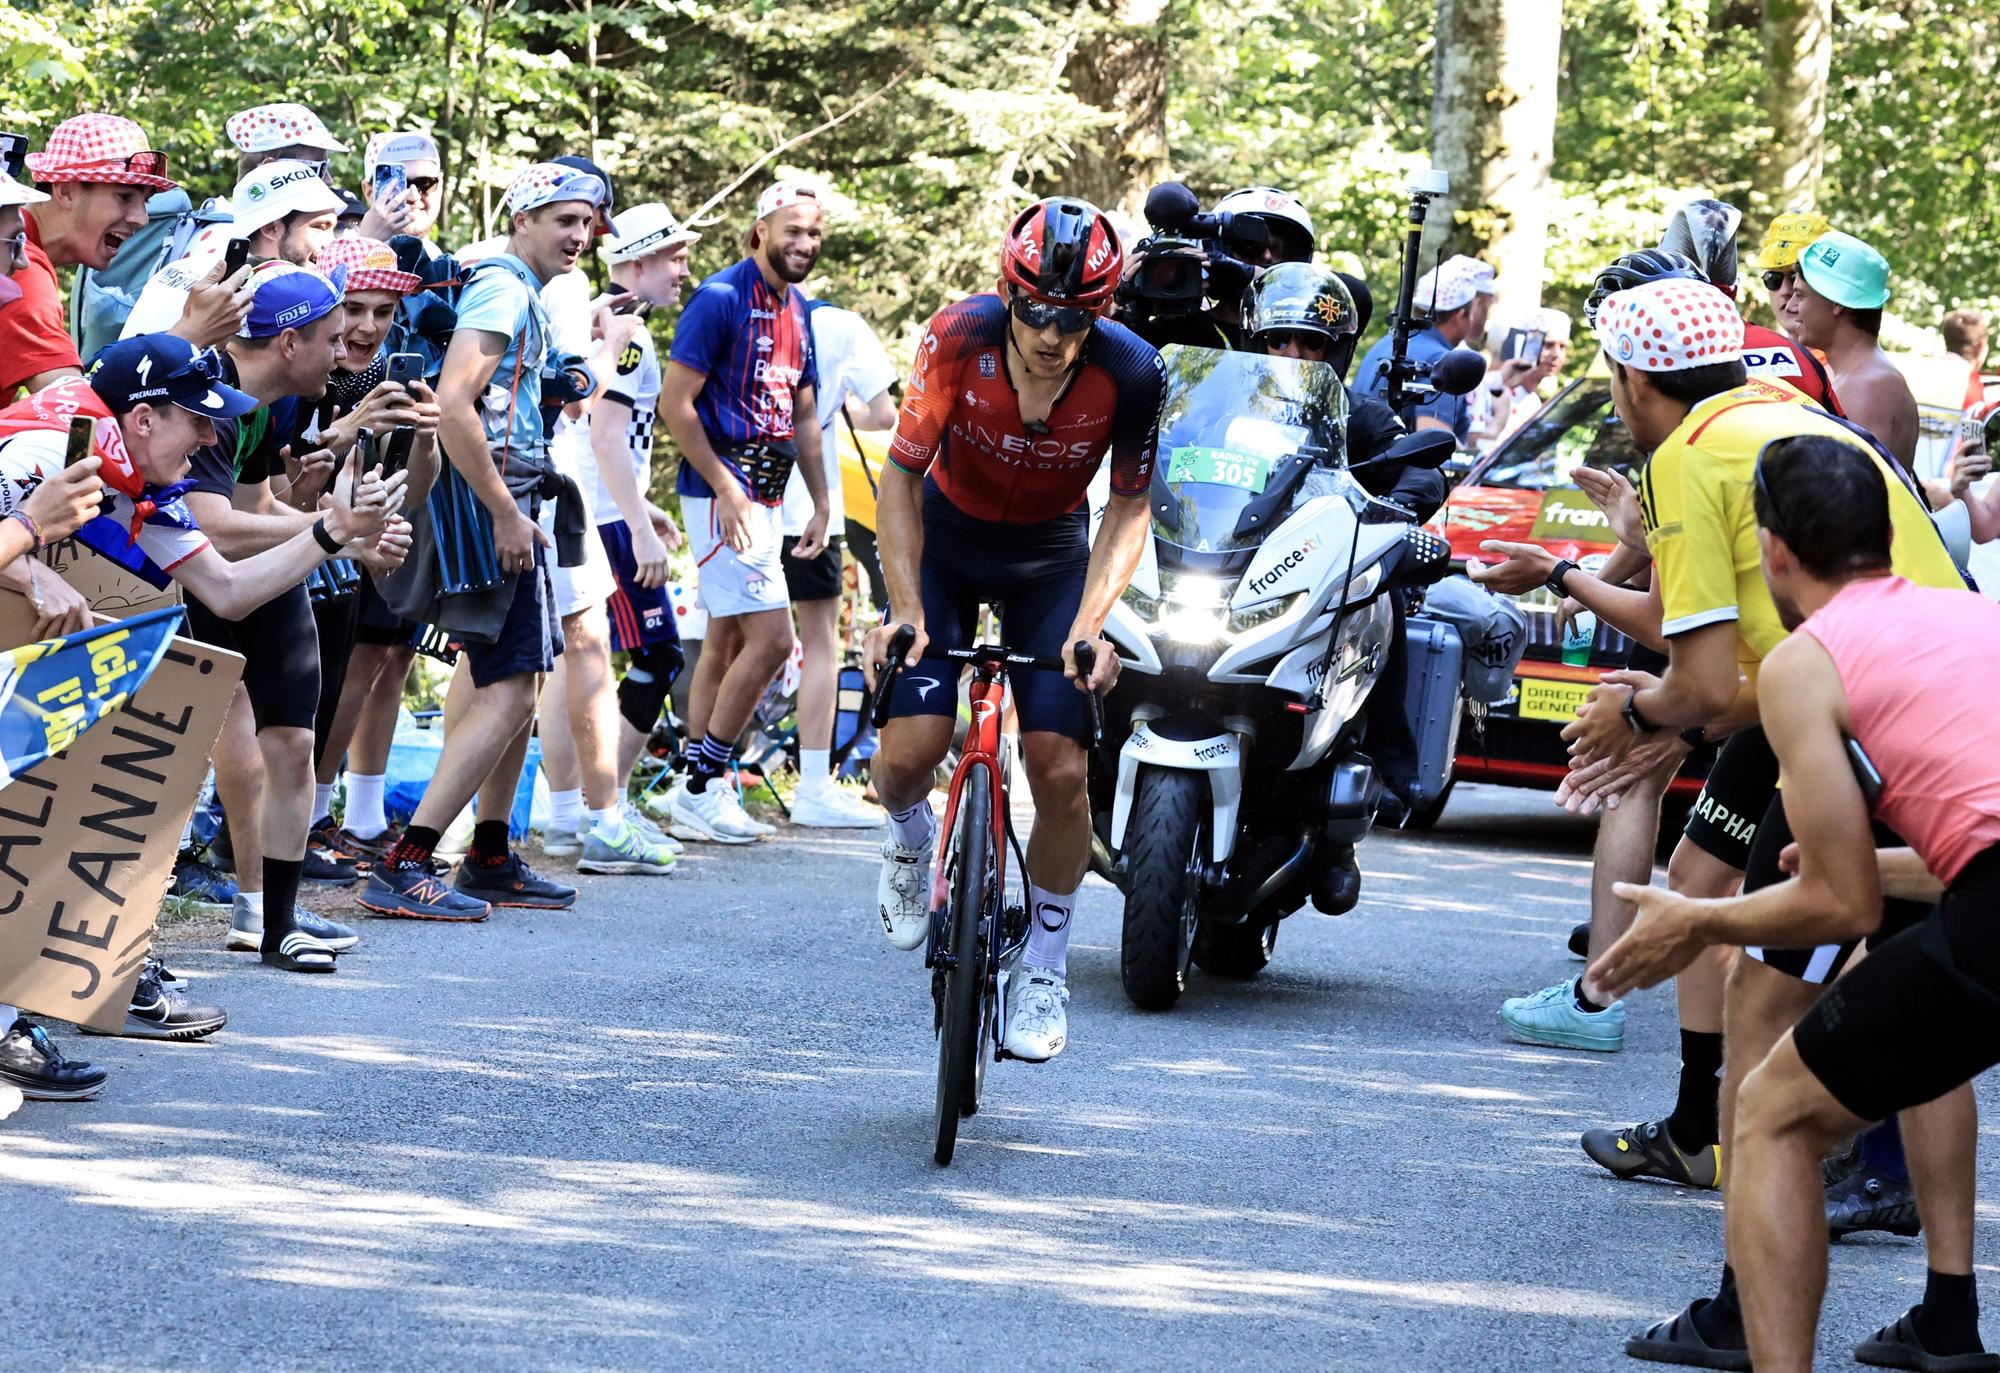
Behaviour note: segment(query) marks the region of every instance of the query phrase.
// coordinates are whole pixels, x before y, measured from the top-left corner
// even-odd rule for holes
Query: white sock
[[[384,810],[385,775],[366,776],[349,772],[347,776],[347,792],[344,827],[355,836],[366,839],[376,838],[386,831],[388,826]]]
[[[802,748],[800,752],[799,772],[801,788],[812,787],[823,787],[831,784],[830,759],[831,749],[808,749]]]
[[[590,809],[589,814],[592,827],[600,836],[608,840],[615,840],[622,836],[627,826],[621,810],[616,805],[603,809]]]
[[[905,811],[889,813],[889,827],[896,843],[907,849],[923,849],[930,844],[936,830],[936,821],[927,798]]]
[[[574,830],[582,828],[585,812],[582,790],[576,789],[550,791],[550,829]]]
[[[1052,971],[1060,976],[1066,976],[1066,950],[1076,897],[1074,890],[1066,894],[1058,894],[1028,883],[1031,925],[1027,945],[1021,961],[1023,965]]]
[[[331,815],[330,804],[336,783],[316,783],[313,817],[315,822]]]

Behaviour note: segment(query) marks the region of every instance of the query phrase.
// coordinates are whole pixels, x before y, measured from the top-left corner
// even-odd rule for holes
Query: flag
[[[65,752],[81,733],[104,715],[120,708],[156,669],[179,627],[183,612],[177,605],[127,620],[110,622],[85,631],[0,652],[0,789],[48,757]]]

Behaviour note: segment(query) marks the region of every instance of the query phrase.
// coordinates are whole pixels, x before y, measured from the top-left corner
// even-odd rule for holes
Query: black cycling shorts
[[[370,574],[363,570],[358,593],[358,610],[355,643],[414,648],[421,637],[422,625],[399,616],[382,598]]]
[[[793,551],[799,543],[799,536],[786,535],[782,540],[782,562],[789,599],[792,603],[836,599],[843,593],[841,540],[837,537],[830,539],[826,548],[812,559],[803,560],[793,557]]]
[[[246,660],[243,678],[258,730],[281,727],[313,729],[321,691],[319,631],[306,587],[300,583],[233,622],[221,619],[191,594],[185,598],[190,637],[239,654]]]
[[[1794,1043],[1807,1068],[1848,1112],[1871,1122],[1933,1100],[2000,1062],[2000,845],[1981,852],[1958,875],[1937,907],[1920,923],[1876,945],[1852,974],[1834,983],[1793,1030]]]
[[[1690,812],[1685,829],[1686,837],[1704,851],[1739,872],[1746,869],[1759,824],[1778,789],[1779,765],[1760,727],[1737,732],[1724,741]]]

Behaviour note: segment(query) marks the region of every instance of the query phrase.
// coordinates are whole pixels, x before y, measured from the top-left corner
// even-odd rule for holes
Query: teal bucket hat
[[[1891,296],[1888,285],[1889,266],[1885,257],[1871,246],[1848,234],[1832,230],[1811,243],[1798,258],[1798,269],[1810,288],[1817,294],[1845,308],[1864,310],[1881,308]]]

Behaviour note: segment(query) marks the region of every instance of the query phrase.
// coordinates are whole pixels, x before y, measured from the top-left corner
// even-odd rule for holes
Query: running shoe
[[[148,960],[137,983],[122,1027],[116,1031],[103,1031],[81,1024],[77,1027],[85,1034],[184,1042],[202,1039],[224,1027],[229,1017],[221,1008],[192,1004],[183,994],[166,990],[160,980],[158,963]]]
[[[80,1060],[67,1059],[40,1026],[19,1019],[0,1039],[0,1082],[13,1085],[29,1100],[52,1101],[81,1101],[100,1093],[109,1075],[105,1069]]]
[[[373,837],[363,837],[344,827],[335,832],[333,847],[340,852],[365,863],[371,868],[385,859],[400,837],[398,830],[392,826]]]
[[[574,905],[578,893],[575,887],[563,885],[540,876],[516,853],[511,852],[501,864],[489,865],[470,859],[460,867],[454,886],[460,895],[499,906],[538,909],[567,909]]]
[[[165,990],[183,992],[188,990],[189,984],[185,979],[170,971],[156,955],[151,960],[158,974],[161,985]]]
[[[1919,1235],[1921,1227],[1914,1190],[1909,1179],[1892,1179],[1863,1163],[1828,1187],[1824,1196],[1829,1236],[1836,1239],[1867,1231],[1882,1231],[1905,1238]]]
[[[1576,1000],[1578,978],[1547,987],[1529,996],[1505,999],[1499,1014],[1511,1037],[1530,1044],[1602,1052],[1618,1052],[1622,1047],[1627,1015],[1622,1000],[1594,1013],[1584,1010]]]
[[[657,824],[654,819],[628,798],[621,798],[619,805],[620,814],[630,826],[651,842],[664,846],[677,856],[684,851],[683,843],[670,835]]]
[[[681,839],[732,845],[745,845],[755,842],[756,833],[748,827],[747,820],[731,791],[720,782],[713,782],[699,794],[678,787],[671,799],[671,831]]]
[[[337,953],[348,951],[359,943],[359,934],[354,928],[304,908],[294,907],[293,920],[296,929]],[[261,952],[264,931],[263,914],[240,895],[233,911],[227,947],[236,952]]]
[[[882,846],[882,865],[878,881],[878,910],[886,938],[898,950],[908,951],[924,943],[929,933],[931,885],[935,840],[921,848],[908,848],[891,837]]]
[[[377,868],[356,900],[361,906],[381,916],[431,921],[470,922],[487,920],[493,910],[489,903],[454,890],[426,869]]]
[[[203,909],[220,912],[230,909],[238,893],[237,885],[232,877],[206,860],[205,851],[192,846],[179,850],[174,863],[170,897],[189,902]]]
[[[811,828],[878,828],[887,822],[884,813],[831,781],[816,785],[801,785],[792,803],[791,820],[794,825]]]
[[[1031,1062],[1047,1061],[1063,1051],[1066,1044],[1066,1007],[1069,997],[1064,976],[1046,969],[1022,966],[1017,968],[1007,984],[1007,1017],[1003,1048],[1009,1055]]]
[[[1682,1186],[1713,1190],[1720,1186],[1722,1162],[1720,1145],[1711,1145],[1691,1154],[1682,1152],[1671,1138],[1663,1121],[1642,1123],[1617,1131],[1597,1127],[1584,1133],[1580,1142],[1584,1151],[1591,1159],[1621,1179],[1658,1178]]]
[[[544,833],[541,844],[543,854],[548,858],[571,859],[578,857],[584,850],[583,829],[571,827],[558,827],[552,824]]]
[[[330,849],[309,840],[300,874],[301,880],[330,886],[348,886],[360,880],[362,873],[356,865]]]
[[[576,869],[581,873],[613,875],[664,875],[672,872],[677,856],[665,846],[651,843],[633,826],[624,823],[615,837],[607,837],[601,828],[593,828],[583,841]]]

